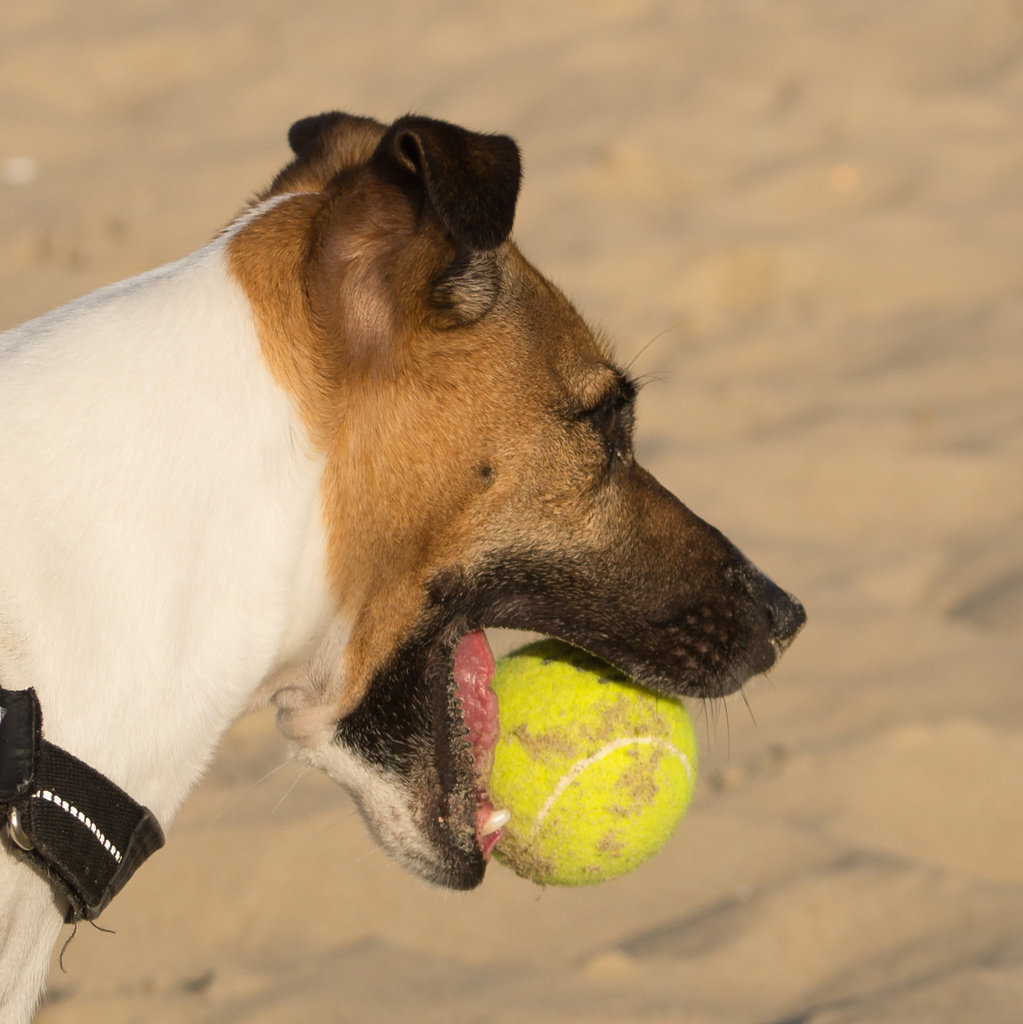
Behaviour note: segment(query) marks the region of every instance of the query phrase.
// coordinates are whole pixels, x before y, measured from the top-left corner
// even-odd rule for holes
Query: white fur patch
[[[331,779],[343,786],[354,799],[367,826],[379,845],[403,867],[422,878],[439,873],[443,866],[441,857],[425,838],[422,828],[415,820],[412,813],[414,802],[406,786],[396,778],[366,764],[364,760],[341,744],[332,741],[317,747],[295,747],[296,758],[325,771]]]
[[[225,731],[263,681],[287,672],[299,679],[332,621],[321,497],[322,457],[313,450],[304,426],[265,363],[248,300],[229,273],[225,252],[233,231],[288,197],[277,197],[247,213],[217,240],[182,260],[107,287],[0,336],[0,678],[8,689],[34,687],[41,698],[45,737],[102,771],[167,825]],[[49,884],[22,862],[0,850],[0,1018],[27,1022],[38,997],[62,916]],[[97,831],[81,811],[52,791],[37,794]],[[348,635],[342,622],[328,636]]]
[[[0,336],[0,565],[0,673],[8,687],[36,687],[42,701],[47,736],[110,776],[166,823],[211,755],[216,742],[263,678],[289,663],[308,661],[331,618],[320,494],[322,458],[313,452],[298,417],[264,365],[249,303],[227,272],[224,252],[229,233],[182,260],[99,291]]]

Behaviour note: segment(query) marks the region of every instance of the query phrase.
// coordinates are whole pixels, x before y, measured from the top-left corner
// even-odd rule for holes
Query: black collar
[[[66,920],[95,919],[148,856],[164,845],[164,835],[155,817],[102,774],[42,737],[42,710],[34,689],[9,691],[0,687],[0,829],[5,825],[8,838],[70,904]]]

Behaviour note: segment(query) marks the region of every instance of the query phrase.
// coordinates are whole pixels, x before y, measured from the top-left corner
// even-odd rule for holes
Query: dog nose
[[[758,597],[767,620],[771,639],[783,649],[789,645],[806,621],[806,613],[804,607],[793,595],[789,594],[765,577],[762,581]]]

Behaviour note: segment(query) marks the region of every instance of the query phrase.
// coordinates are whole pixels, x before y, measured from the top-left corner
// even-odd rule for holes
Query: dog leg
[[[13,856],[2,856],[0,860],[0,1020],[5,1024],[29,1024],[45,984],[51,952],[63,922],[63,913],[50,886],[26,864],[16,861]]]

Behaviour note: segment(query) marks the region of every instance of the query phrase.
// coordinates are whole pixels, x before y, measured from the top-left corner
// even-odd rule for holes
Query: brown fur
[[[344,673],[346,693],[331,695],[335,714],[358,703],[373,672],[412,625],[422,606],[424,586],[437,570],[477,549],[501,547],[517,539],[532,505],[564,504],[566,518],[601,454],[598,445],[579,431],[580,457],[564,460],[551,420],[566,411],[591,408],[618,378],[607,356],[562,295],[532,269],[509,242],[490,258],[500,263],[492,301],[499,314],[458,327],[428,302],[432,286],[456,255],[433,223],[419,224],[398,191],[364,170],[320,192],[291,196],[253,220],[231,242],[232,269],[253,304],[266,360],[301,414],[315,445],[326,457],[324,508],[328,528],[330,581],[340,610],[355,622]],[[576,468],[575,477],[550,477],[551,464]],[[535,311],[524,323],[521,309]]]
[[[308,673],[289,671],[268,684],[283,731],[326,767],[331,757],[385,846],[424,877],[461,889],[480,883],[487,862],[479,815],[488,805],[485,781],[477,778],[453,668],[463,639],[486,625],[545,632],[606,658],[643,686],[671,696],[722,696],[771,666],[804,622],[804,609],[635,463],[632,450],[633,386],[562,294],[532,267],[509,239],[519,183],[519,151],[507,137],[481,135],[426,118],[408,117],[389,126],[334,113],[299,121],[288,136],[296,156],[230,238],[229,267],[251,301],[266,362],[304,421],[313,450],[324,460],[322,499],[328,579],[337,612],[331,636]],[[408,826],[399,837],[379,802],[383,791],[401,794],[388,805]]]
[[[303,419],[314,447],[325,459],[323,507],[327,531],[329,583],[342,619],[353,624],[341,671],[323,670],[308,687],[279,700],[293,719],[286,732],[326,729],[360,704],[376,672],[396,655],[446,587],[453,593],[476,571],[493,574],[501,559],[525,559],[539,572],[548,551],[568,592],[548,594],[546,628],[578,643],[593,635],[601,617],[629,615],[636,623],[618,642],[623,664],[666,692],[684,692],[684,678],[719,680],[692,686],[732,688],[745,668],[773,661],[772,644],[786,643],[796,609],[717,532],[693,515],[632,461],[630,429],[632,386],[563,295],[538,273],[507,238],[518,187],[518,156],[510,139],[475,135],[439,122],[405,118],[387,130],[373,122],[332,113],[297,123],[289,136],[297,156],[260,199],[280,199],[255,214],[231,239],[230,267],[252,303],[266,360]],[[658,650],[665,666],[651,675],[646,652]],[[757,653],[743,638],[747,628],[760,632]],[[563,619],[560,604],[575,604],[576,621]],[[731,605],[743,605],[741,624]]]

